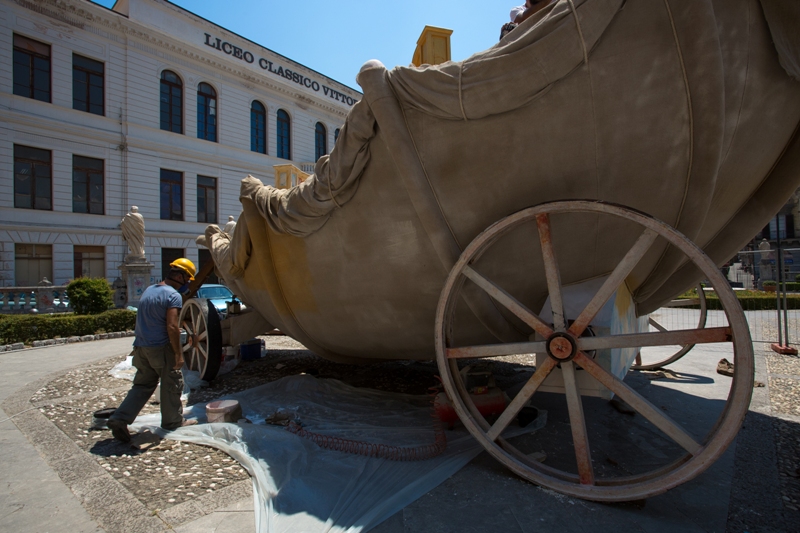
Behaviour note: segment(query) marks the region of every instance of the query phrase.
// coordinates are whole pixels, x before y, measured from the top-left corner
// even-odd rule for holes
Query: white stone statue
[[[125,261],[136,260],[145,260],[145,254],[144,246],[145,238],[145,226],[143,217],[138,211],[138,206],[132,206],[131,211],[124,216],[120,223],[120,227],[122,231],[123,238],[127,243],[131,253],[126,256]]]
[[[225,226],[223,230],[225,233],[232,236],[235,228],[236,226],[236,222],[234,216],[228,216],[228,221]]]

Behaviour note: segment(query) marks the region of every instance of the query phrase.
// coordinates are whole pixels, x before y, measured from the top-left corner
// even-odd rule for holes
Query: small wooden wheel
[[[729,284],[702,250],[668,224],[624,207],[593,201],[561,201],[525,209],[492,225],[471,242],[450,272],[440,298],[436,316],[436,356],[443,383],[462,422],[488,451],[516,474],[536,484],[583,499],[599,501],[632,501],[660,494],[699,475],[722,454],[738,432],[750,402],[754,373],[753,351],[745,316]],[[718,295],[730,326],[672,331],[580,336],[604,305],[621,286],[658,239],[684,254],[702,273]],[[662,384],[640,383],[637,389],[585,355],[586,351],[649,346],[695,345],[703,343],[725,343],[732,349],[735,372],[725,401],[693,397]],[[571,262],[580,257],[563,242],[560,248],[553,243],[558,233],[551,231],[551,217],[555,215],[556,227],[568,229],[575,235],[591,234],[578,224],[591,220],[594,228],[623,227],[638,239],[609,274],[598,290],[570,325],[565,318],[561,276],[569,270],[568,260],[560,266],[555,250],[569,250]],[[522,304],[528,295],[512,294],[500,282],[482,274],[480,258],[503,237],[519,227],[516,237],[530,235],[535,248],[534,223],[538,232],[539,260],[543,261],[547,290],[553,312],[553,325]],[[528,381],[497,419],[489,421],[479,413],[459,374],[458,360],[531,353],[546,354]],[[532,341],[509,344],[456,345],[454,321],[458,307],[465,313],[460,294],[468,280],[487,293],[497,304],[530,328]],[[546,465],[526,455],[532,451],[503,438],[503,432],[532,398],[538,403],[549,402],[548,426],[531,436],[537,446],[548,445]],[[577,377],[596,380],[630,406],[637,416],[619,414],[598,398],[582,396]],[[566,404],[561,396],[536,391],[559,364]]]
[[[222,349],[222,335],[219,316],[215,307],[209,303],[207,299],[193,298],[185,301],[179,319],[180,327],[186,331],[187,337],[186,342],[182,348],[187,367],[191,370],[199,372],[201,380],[210,381],[216,377],[221,363]]]
[[[639,357],[641,364],[634,364],[631,369],[638,370],[656,370],[668,365],[680,359],[694,347],[694,344],[688,344],[681,347],[676,351],[670,355],[665,356],[663,352],[657,352],[654,354],[649,354],[646,349]],[[704,289],[701,284],[698,284],[695,289],[699,297],[686,300],[674,300],[664,308],[671,309],[699,305],[699,315],[696,329],[701,329],[706,326],[707,316],[707,303]],[[648,318],[649,326],[661,332],[666,332],[670,330],[680,329],[669,323],[669,320],[664,319],[658,320],[652,315]]]

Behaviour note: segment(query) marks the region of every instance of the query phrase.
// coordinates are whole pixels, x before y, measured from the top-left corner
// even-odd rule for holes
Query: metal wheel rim
[[[659,369],[677,361],[694,348],[695,344],[689,344],[684,346],[679,350],[670,356],[658,362],[639,365],[634,364],[631,368],[635,370],[642,370],[646,371]],[[707,319],[707,304],[704,290],[701,284],[698,284],[695,289],[697,291],[700,307],[700,315],[698,321],[697,329],[701,329],[705,327]],[[653,320],[650,318],[650,324],[653,325]]]
[[[496,223],[475,238],[465,250],[449,274],[441,295],[436,315],[435,342],[437,362],[446,389],[462,422],[487,451],[520,476],[532,482],[572,496],[595,501],[626,501],[642,499],[662,493],[695,477],[707,468],[721,455],[736,436],[749,406],[754,375],[753,352],[746,320],[738,301],[726,281],[713,263],[700,248],[667,224],[635,211],[608,203],[588,201],[567,201],[544,204],[523,210]],[[501,236],[520,224],[553,214],[583,212],[612,215],[635,222],[681,250],[701,270],[717,291],[730,325],[730,339],[733,344],[735,373],[725,406],[715,425],[693,450],[672,463],[657,470],[640,475],[604,480],[592,480],[593,484],[581,483],[582,470],[579,476],[538,463],[528,458],[495,433],[490,437],[489,432],[493,430],[473,405],[458,375],[457,359],[447,358],[447,339],[449,324],[470,262],[476,260]],[[570,426],[578,427],[573,421],[571,404],[570,409]],[[538,367],[529,384],[536,380],[540,371]],[[581,419],[584,432],[586,419]],[[589,447],[589,463],[591,467],[591,451]]]

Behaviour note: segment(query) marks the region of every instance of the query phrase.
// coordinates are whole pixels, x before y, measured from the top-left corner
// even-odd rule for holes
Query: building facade
[[[274,166],[290,163],[308,172],[319,157],[330,152],[348,111],[362,94],[164,0],[118,0],[111,11],[86,0],[0,0],[0,114],[0,286],[33,286],[45,276],[58,285],[80,276],[116,278],[127,249],[118,226],[133,204],[145,218],[146,230],[145,252],[157,280],[170,260],[183,255],[201,264],[209,257],[193,241],[210,223],[224,225],[230,215],[239,216],[239,181],[249,173],[269,184],[275,184]]]

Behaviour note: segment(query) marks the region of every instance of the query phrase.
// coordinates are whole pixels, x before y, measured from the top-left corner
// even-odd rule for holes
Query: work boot
[[[107,427],[111,430],[113,437],[118,440],[125,443],[129,443],[131,440],[131,436],[128,430],[127,423],[121,420],[110,418],[107,423]]]

